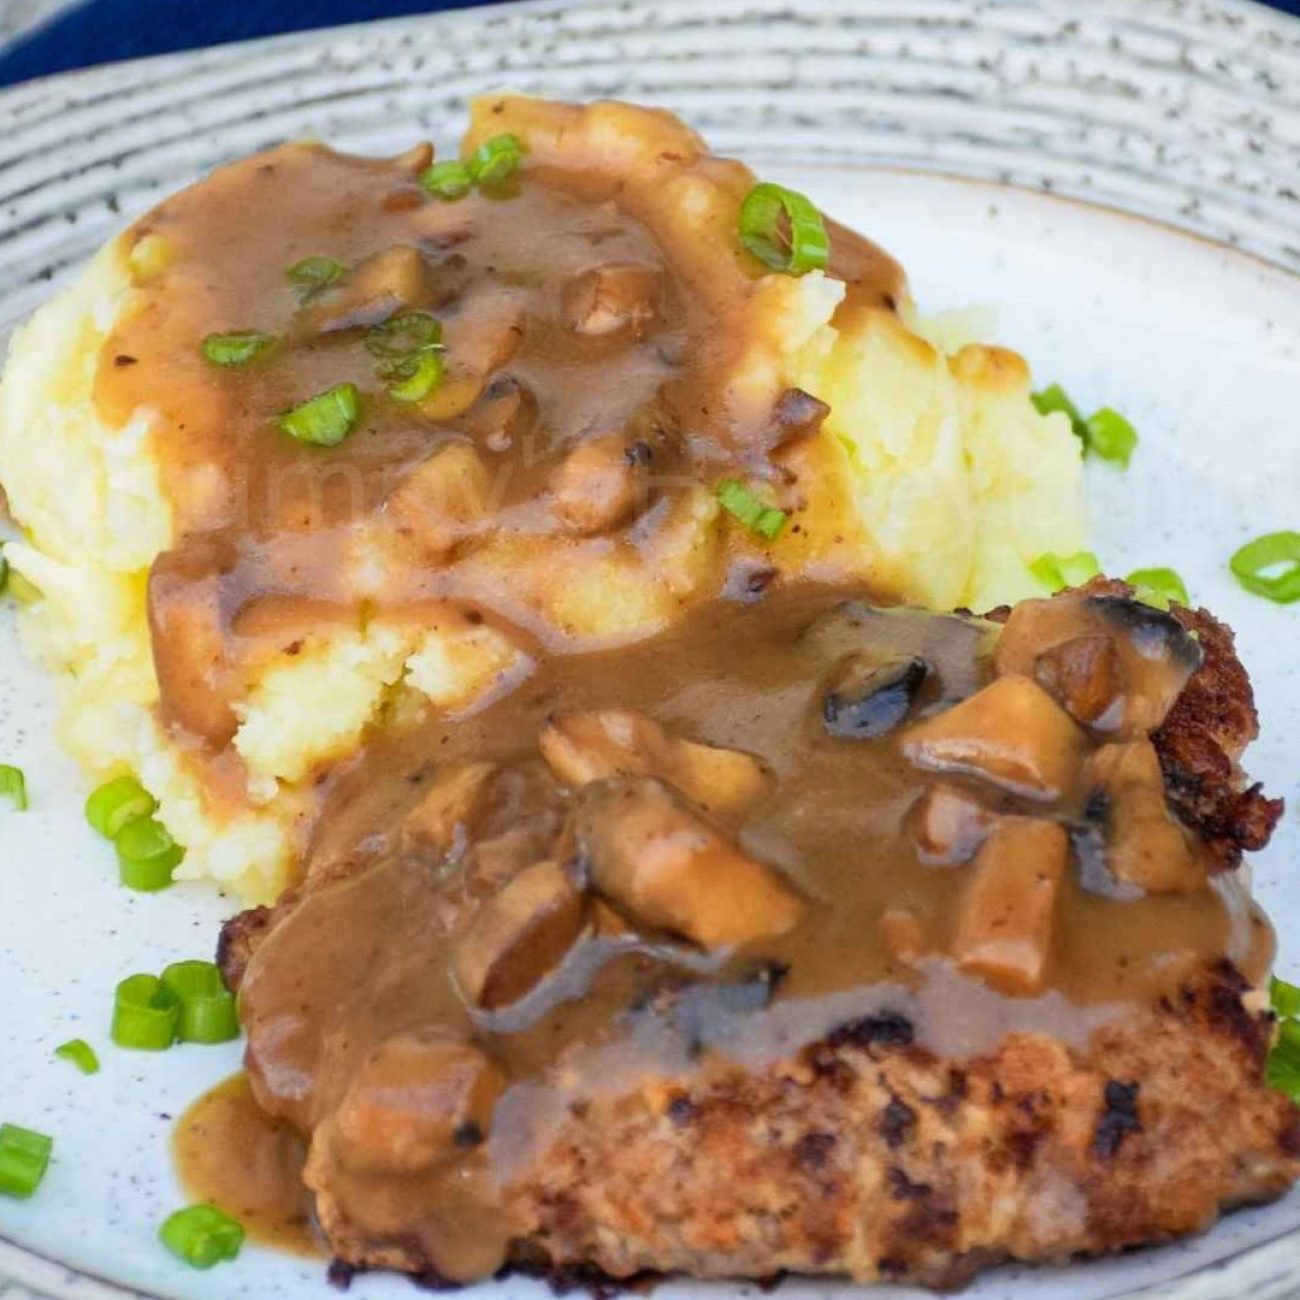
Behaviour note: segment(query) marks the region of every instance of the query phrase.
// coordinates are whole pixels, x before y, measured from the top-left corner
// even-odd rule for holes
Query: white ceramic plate
[[[1248,762],[1292,806],[1274,843],[1254,864],[1258,891],[1282,931],[1281,973],[1300,978],[1300,666],[1300,605],[1282,609],[1246,596],[1225,572],[1226,557],[1249,535],[1300,524],[1300,246],[1300,26],[1244,4],[1116,3],[818,0],[795,7],[684,3],[512,7],[233,47],[52,80],[0,95],[0,328],[27,311],[124,219],[220,159],[290,135],[313,134],[349,148],[395,151],[421,133],[454,139],[468,92],[504,85],[576,97],[615,93],[669,104],[770,177],[793,184],[900,256],[924,307],[996,304],[998,337],[1028,354],[1040,379],[1059,378],[1088,406],[1113,403],[1134,418],[1144,440],[1128,474],[1089,469],[1097,549],[1113,570],[1173,562],[1198,598],[1232,623],[1255,679],[1265,729]],[[81,821],[82,780],[52,743],[50,685],[19,659],[9,615],[0,613],[0,757],[28,770],[34,806],[21,817],[0,809],[0,1117],[56,1134],[56,1159],[36,1199],[0,1202],[0,1300],[164,1297],[168,1300],[303,1300],[329,1294],[319,1265],[247,1248],[237,1263],[200,1275],[176,1266],[155,1242],[156,1225],[180,1201],[165,1152],[170,1117],[238,1064],[238,1048],[180,1048],[156,1058],[114,1051],[105,1041],[112,986],[124,973],[210,952],[226,902],[197,886],[150,897],[121,892],[108,853]],[[1070,1300],[1140,1294],[1195,1300],[1300,1295],[1300,1194],[1277,1205],[1233,1215],[1204,1239],[1062,1270],[1000,1270],[977,1283],[970,1296]],[[53,1045],[77,1034],[100,1046],[104,1072],[87,1080],[49,1056]],[[353,1292],[364,1299],[411,1294],[399,1278],[358,1278]],[[848,1295],[850,1287],[785,1284],[784,1297]],[[534,1300],[541,1288],[515,1279],[484,1290]],[[1007,180],[1093,199],[1092,207],[997,183]],[[1116,207],[1161,218],[1219,242],[1118,213]],[[656,1293],[672,1300],[702,1289],[674,1284]]]

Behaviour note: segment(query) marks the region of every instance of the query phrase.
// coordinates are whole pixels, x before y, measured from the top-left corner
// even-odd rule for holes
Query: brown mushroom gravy
[[[781,323],[754,306],[767,277],[736,240],[735,213],[754,179],[743,165],[711,157],[685,127],[665,114],[606,104],[605,117],[623,115],[637,159],[606,156],[598,144],[533,145],[522,173],[505,192],[476,190],[452,203],[427,194],[417,180],[433,155],[427,147],[387,162],[344,156],[319,146],[287,145],[234,164],[162,204],[128,233],[142,277],[101,354],[95,400],[111,425],[145,409],[174,523],[175,545],[153,565],[148,605],[163,715],[198,752],[221,753],[237,730],[237,706],[268,661],[328,627],[363,628],[380,616],[429,625],[467,599],[562,646],[589,633],[564,612],[565,575],[606,562],[651,574],[636,609],[610,617],[618,636],[652,630],[725,585],[729,558],[681,537],[700,510],[699,495],[728,470],[775,479],[770,453],[817,428],[827,408],[804,392],[767,383],[781,349]],[[411,312],[432,314],[440,328],[447,379],[420,402],[390,396],[381,330]],[[861,238],[836,226],[831,274],[847,283],[842,312],[892,311],[903,280],[891,258]],[[360,389],[360,418],[338,446],[304,445],[276,426],[280,414],[344,382]],[[247,329],[273,337],[275,344],[248,363],[222,368],[202,353],[208,335]],[[583,109],[512,102],[515,111],[580,139]],[[338,279],[306,293],[285,272],[310,256],[338,263]],[[697,225],[686,230],[680,206],[697,207]],[[689,576],[678,552],[693,551]]]
[[[302,1181],[307,1146],[302,1136],[287,1121],[274,1119],[258,1106],[246,1075],[241,1072],[222,1082],[193,1103],[176,1123],[172,1141],[174,1160],[186,1191],[194,1202],[216,1204],[239,1220],[250,1240],[289,1252],[311,1256],[320,1250],[313,1221],[311,1197]]]
[[[381,733],[330,788],[301,887],[256,924],[255,942],[229,934],[225,969],[238,980],[252,1092],[265,1112],[311,1138],[305,1181],[370,1239],[415,1240],[447,1279],[485,1277],[503,1264],[512,1230],[502,1190],[545,1151],[555,1125],[593,1095],[662,1089],[728,1065],[757,1069],[866,1016],[953,1060],[989,1051],[1010,1032],[1041,1032],[1081,1048],[1095,1027],[1153,1003],[1203,962],[1228,957],[1254,982],[1271,963],[1272,931],[1235,874],[1215,871],[1197,836],[1170,813],[1148,737],[1201,660],[1199,645],[1171,616],[1112,595],[1074,593],[1017,606],[1004,626],[975,617],[875,608],[851,593],[789,586],[749,603],[712,602],[657,637],[615,650],[547,658],[517,690],[474,714]]]

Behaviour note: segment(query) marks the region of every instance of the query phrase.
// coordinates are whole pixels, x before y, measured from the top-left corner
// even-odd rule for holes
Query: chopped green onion
[[[1300,1101],[1300,1020],[1292,1018],[1281,1021],[1278,1036],[1268,1059],[1266,1077],[1270,1086],[1283,1092],[1295,1099]]]
[[[442,325],[431,313],[416,310],[399,314],[369,329],[365,336],[365,346],[373,355],[384,358],[403,358],[439,347],[442,342]]]
[[[360,414],[360,394],[355,384],[343,383],[324,391],[282,415],[279,420],[279,428],[302,443],[331,447],[339,444],[353,428]]]
[[[65,1042],[54,1049],[54,1054],[57,1058],[69,1061],[83,1074],[90,1075],[97,1074],[101,1066],[93,1048],[84,1040],[79,1038]]]
[[[1089,416],[1086,422],[1088,432],[1087,447],[1090,454],[1127,468],[1138,441],[1138,435],[1130,422],[1112,408],[1106,407]]]
[[[518,138],[512,134],[501,134],[487,140],[476,149],[468,164],[474,182],[481,187],[493,188],[500,185],[514,175],[520,165],[524,152],[524,147]]]
[[[1029,565],[1030,571],[1050,588],[1053,593],[1069,587],[1080,586],[1102,572],[1096,555],[1088,550],[1065,556],[1045,554]]]
[[[275,341],[274,336],[251,330],[209,334],[202,340],[202,353],[206,360],[215,365],[226,367],[239,367],[251,361],[271,347]]]
[[[0,1126],[0,1193],[25,1199],[33,1194],[45,1176],[53,1147],[53,1139],[48,1135],[7,1123]]]
[[[128,888],[143,892],[155,892],[173,884],[173,872],[184,856],[184,849],[178,845],[163,824],[150,816],[127,823],[119,832],[114,841],[118,860],[121,883]]]
[[[788,517],[786,512],[774,507],[766,507],[751,526],[752,530],[768,540],[774,540],[780,533],[784,527]]]
[[[323,256],[312,256],[301,260],[287,269],[286,276],[291,283],[309,296],[322,290],[337,281],[343,274],[346,268],[343,264],[334,259]]]
[[[1230,559],[1230,568],[1241,584],[1249,591],[1278,603],[1290,603],[1300,600],[1300,532],[1280,531],[1262,536],[1241,547]],[[1270,577],[1266,570],[1281,569]]]
[[[0,796],[7,796],[16,812],[28,810],[29,803],[25,775],[21,769],[12,765],[0,764]]]
[[[1300,988],[1275,976],[1270,981],[1270,1001],[1272,1008],[1279,1018],[1287,1018],[1300,1017]]]
[[[1138,600],[1157,608],[1167,610],[1171,602],[1175,601],[1185,606],[1190,606],[1189,594],[1179,574],[1171,568],[1160,567],[1135,570],[1125,580],[1134,588]]]
[[[158,807],[157,802],[133,776],[121,776],[100,786],[88,797],[85,807],[85,817],[93,828],[108,839],[114,839],[129,823],[150,816]]]
[[[1040,414],[1063,413],[1069,419],[1072,430],[1084,446],[1085,453],[1127,467],[1139,439],[1131,423],[1111,407],[1102,408],[1086,419],[1059,383],[1053,383],[1043,390],[1031,394],[1031,401]]]
[[[1031,401],[1040,414],[1045,415],[1057,412],[1065,414],[1069,419],[1072,430],[1086,448],[1088,443],[1088,431],[1087,424],[1077,408],[1059,383],[1053,383],[1043,390],[1031,394]]]
[[[180,1013],[180,1004],[175,994],[156,976],[149,974],[135,974],[121,981],[116,988],[111,1031],[112,1041],[120,1047],[136,1050],[162,1051],[168,1048],[175,1042]]]
[[[175,1212],[164,1222],[159,1231],[159,1238],[167,1248],[184,1262],[197,1269],[207,1269],[218,1263],[235,1259],[243,1244],[245,1233],[240,1223],[212,1205],[194,1205]]]
[[[211,962],[192,960],[169,965],[163,972],[160,982],[179,1001],[180,1007],[177,1035],[178,1041],[208,1044],[226,1042],[238,1037],[239,1027],[235,998],[226,987],[217,967]]]
[[[383,368],[381,373],[388,385],[388,393],[395,400],[408,403],[415,403],[425,399],[440,386],[445,376],[445,368],[441,355],[436,351],[425,351],[391,363]]]
[[[421,174],[420,183],[429,193],[447,200],[453,200],[461,198],[473,187],[474,175],[469,164],[459,160],[449,160],[434,163]]]
[[[752,531],[772,541],[782,530],[788,518],[786,512],[768,504],[738,480],[729,478],[718,481],[715,490],[716,496],[723,508]]]
[[[804,195],[782,186],[764,182],[753,187],[741,206],[738,223],[741,244],[769,268],[799,277],[811,270],[825,269],[829,259],[829,240],[821,213]],[[788,221],[788,236],[782,229],[782,215]]]

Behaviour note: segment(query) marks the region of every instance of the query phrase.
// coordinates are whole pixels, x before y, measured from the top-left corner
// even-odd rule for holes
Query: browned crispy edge
[[[558,1288],[640,1279],[655,1268],[712,1276],[762,1277],[785,1271],[903,1281],[947,1289],[963,1285],[982,1269],[1007,1259],[1053,1263],[1165,1241],[1207,1228],[1223,1209],[1280,1196],[1300,1172],[1300,1109],[1263,1081],[1274,1020],[1242,1003],[1247,983],[1229,962],[1206,968],[1138,1020],[1104,1025],[1081,1052],[1041,1036],[1012,1036],[993,1052],[956,1065],[919,1047],[905,1018],[889,1013],[849,1023],[791,1059],[757,1072],[725,1067],[671,1087],[584,1102],[508,1189],[511,1215],[522,1225],[511,1265],[550,1277]],[[321,1219],[346,1267],[401,1269],[439,1286],[417,1241],[377,1240],[353,1228],[326,1188],[317,1188]]]

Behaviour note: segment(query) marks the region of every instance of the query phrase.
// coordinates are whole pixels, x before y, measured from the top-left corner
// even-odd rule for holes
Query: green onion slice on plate
[[[111,1031],[112,1041],[120,1047],[135,1050],[161,1051],[170,1048],[175,1040],[180,1016],[180,1002],[174,993],[157,977],[151,974],[142,973],[130,976],[119,983],[116,989]]]
[[[1039,413],[1045,415],[1058,412],[1066,415],[1073,431],[1083,445],[1085,454],[1115,463],[1126,469],[1139,440],[1138,434],[1128,419],[1110,407],[1104,407],[1085,419],[1078,408],[1059,383],[1053,383],[1045,389],[1031,394],[1031,401]]]
[[[202,351],[204,358],[212,364],[224,367],[238,367],[248,363],[269,349],[276,342],[273,336],[253,330],[244,330],[209,334],[202,340]]]
[[[234,1260],[239,1253],[245,1237],[244,1229],[238,1221],[211,1205],[195,1205],[177,1211],[168,1217],[159,1230],[159,1238],[172,1253],[195,1269],[208,1269],[220,1262]]]
[[[520,140],[515,135],[506,133],[495,136],[485,141],[475,150],[468,163],[473,180],[478,186],[490,189],[501,185],[513,176],[520,166],[525,150]]]
[[[380,358],[403,358],[442,346],[442,327],[438,319],[428,312],[416,310],[399,314],[367,330],[364,341],[367,351]]]
[[[738,480],[729,478],[718,481],[715,490],[716,496],[723,508],[751,531],[769,540],[774,540],[785,526],[788,516],[786,512],[769,504]]]
[[[769,268],[798,277],[812,270],[826,269],[829,258],[829,240],[821,213],[803,194],[773,183],[763,182],[754,187],[741,205],[738,223],[740,243]]]
[[[1270,1086],[1283,1092],[1295,1099],[1300,1100],[1300,1020],[1289,1018],[1280,1023],[1277,1039],[1270,1053],[1267,1064],[1266,1077]]]
[[[6,1123],[0,1126],[0,1193],[19,1198],[29,1198],[39,1186],[45,1175],[53,1148],[53,1139],[47,1135],[15,1125]]]
[[[1088,550],[1066,556],[1047,554],[1040,557],[1030,564],[1030,571],[1050,588],[1053,593],[1069,587],[1080,586],[1102,572],[1096,555]]]
[[[0,796],[7,797],[16,811],[26,811],[29,805],[27,787],[25,775],[21,768],[7,764],[0,764]]]
[[[1300,1017],[1300,988],[1275,976],[1270,980],[1270,1002],[1273,1010],[1280,1019]]]
[[[1246,590],[1278,603],[1290,603],[1300,600],[1300,532],[1280,531],[1261,536],[1241,547],[1230,559],[1230,569]]]
[[[126,823],[120,830],[114,841],[119,867],[121,883],[128,888],[142,892],[155,892],[173,884],[173,872],[184,858],[184,849],[178,845],[163,824],[150,816]]]
[[[388,394],[399,402],[412,403],[423,401],[441,386],[445,375],[445,365],[438,351],[424,351],[389,363],[382,368],[381,374],[388,385]]]
[[[288,268],[285,274],[290,283],[308,295],[316,293],[332,284],[342,276],[346,268],[340,261],[324,256],[310,256],[299,261]]]
[[[474,182],[474,174],[469,164],[459,160],[449,160],[434,163],[421,174],[420,183],[425,190],[434,196],[449,200],[459,199],[469,192]]]
[[[1185,606],[1190,606],[1190,599],[1186,586],[1177,571],[1166,567],[1134,570],[1125,580],[1135,589],[1137,599],[1154,607],[1167,610],[1171,602],[1177,602]]]
[[[98,1073],[100,1065],[97,1055],[92,1047],[84,1039],[76,1038],[63,1043],[54,1049],[54,1057],[71,1062],[83,1075],[92,1075]]]
[[[222,1043],[239,1037],[239,1025],[234,996],[225,986],[218,968],[211,962],[192,960],[171,964],[162,972],[161,983],[179,1002],[180,1012],[177,1027],[178,1041],[206,1044]]]
[[[1272,1008],[1280,1021],[1278,1035],[1268,1059],[1266,1075],[1269,1085],[1300,1101],[1300,1018],[1300,988],[1274,976],[1270,984],[1270,1000]]]
[[[1099,458],[1127,468],[1138,442],[1138,436],[1133,426],[1127,419],[1112,408],[1106,406],[1087,418],[1086,425],[1088,433],[1087,446],[1089,453]]]
[[[282,430],[298,441],[309,444],[330,447],[338,445],[349,434],[359,418],[361,404],[359,391],[354,383],[342,383],[320,393],[280,416],[278,423]]]
[[[85,814],[88,823],[100,834],[112,841],[131,822],[150,816],[158,807],[157,801],[143,787],[135,777],[127,775],[110,780],[93,791],[86,801]]]

